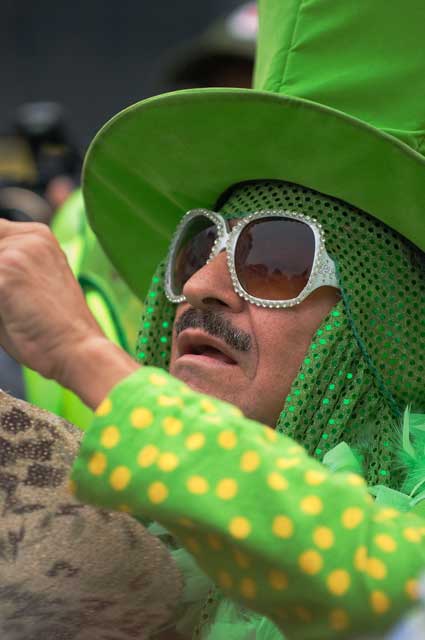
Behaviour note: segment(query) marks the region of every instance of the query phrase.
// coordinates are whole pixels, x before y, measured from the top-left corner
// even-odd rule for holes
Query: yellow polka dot
[[[209,534],[206,536],[207,544],[214,550],[220,550],[223,548],[223,544],[221,539],[218,535],[214,534]]]
[[[293,455],[302,453],[305,450],[299,445],[295,444],[288,447],[287,452],[288,453],[292,455],[293,453]]]
[[[103,417],[107,415],[111,412],[112,408],[112,403],[109,397],[106,397],[97,408],[95,412],[96,416]]]
[[[260,458],[259,454],[255,451],[246,451],[241,458],[240,466],[242,471],[247,472],[252,472],[256,470],[260,464]]]
[[[186,528],[192,528],[195,526],[193,522],[193,521],[188,518],[184,517],[180,517],[177,521],[178,524]]]
[[[197,450],[203,447],[205,443],[205,434],[198,432],[190,435],[185,441],[185,445],[188,450],[192,451]]]
[[[284,490],[288,488],[288,482],[280,473],[276,472],[271,472],[267,478],[267,482],[268,486],[274,490]]]
[[[235,432],[229,430],[225,430],[220,433],[218,437],[218,442],[221,447],[225,449],[232,449],[236,446],[237,442],[237,438]]]
[[[153,420],[153,416],[152,412],[148,409],[143,407],[140,407],[133,410],[130,417],[130,421],[133,427],[140,429],[147,428],[152,424]]]
[[[233,552],[233,553],[235,560],[239,567],[243,568],[244,569],[248,568],[251,564],[251,562],[248,556],[236,548]]]
[[[239,417],[243,416],[243,415],[242,411],[238,408],[233,406],[229,410],[230,415],[237,417]]]
[[[266,426],[263,430],[263,434],[266,439],[271,442],[275,442],[277,441],[279,436],[278,435],[272,428]]]
[[[120,434],[118,428],[115,426],[109,426],[102,430],[100,441],[102,445],[106,448],[111,448],[115,447],[118,443],[120,439]]]
[[[194,494],[199,495],[205,494],[209,490],[209,486],[207,481],[204,477],[195,475],[189,478],[186,484],[187,488],[190,492]]]
[[[280,571],[276,570],[271,570],[268,576],[269,583],[273,589],[278,591],[286,589],[288,586],[288,578],[286,574]]]
[[[359,475],[354,473],[349,473],[347,476],[347,482],[352,486],[363,486],[366,484],[364,479]]]
[[[395,518],[399,516],[399,512],[393,508],[381,508],[377,513],[375,516],[375,521],[380,522]]]
[[[345,594],[349,588],[351,583],[351,579],[349,574],[346,570],[342,569],[337,569],[330,573],[327,579],[327,585],[329,590],[332,594],[337,596],[341,596]]]
[[[370,600],[371,606],[374,612],[378,614],[383,614],[387,612],[390,606],[390,602],[388,596],[384,592],[380,591],[374,591],[371,593]]]
[[[159,449],[155,446],[150,444],[141,449],[138,455],[137,460],[138,464],[143,468],[148,467],[154,463],[157,458],[159,454]]]
[[[202,399],[200,403],[200,405],[202,409],[205,413],[215,413],[217,412],[217,408],[215,404],[209,399]]]
[[[162,407],[170,407],[175,406],[180,407],[180,408],[184,406],[184,403],[181,397],[177,396],[172,396],[160,395],[157,400],[157,404]]]
[[[413,600],[417,600],[419,597],[419,584],[418,580],[415,579],[411,579],[406,582],[405,587],[405,591],[409,598]]]
[[[330,612],[329,617],[329,623],[332,630],[337,631],[343,631],[347,629],[349,625],[349,619],[348,615],[345,610],[341,609],[335,609]]]
[[[250,521],[246,517],[238,516],[233,518],[230,522],[229,526],[229,530],[231,534],[234,538],[241,539],[248,537],[252,529]]]
[[[305,607],[299,605],[295,607],[294,608],[294,612],[297,617],[301,620],[306,623],[311,622],[313,616],[311,611],[309,610]]]
[[[169,416],[163,419],[162,424],[164,430],[167,435],[171,436],[175,436],[181,433],[183,426],[182,421],[172,416]]]
[[[75,481],[71,479],[68,483],[68,490],[71,495],[76,495],[77,490],[77,486]]]
[[[298,563],[300,567],[303,572],[309,575],[315,575],[322,569],[323,565],[323,560],[321,556],[317,551],[313,550],[309,550],[304,552],[299,556]]]
[[[288,469],[293,468],[299,465],[301,459],[297,458],[287,458],[281,457],[276,460],[276,465],[279,469],[284,470]]]
[[[128,485],[130,481],[131,477],[131,473],[129,469],[125,466],[117,466],[111,473],[109,479],[110,484],[115,491],[121,491],[125,489]]]
[[[169,492],[167,486],[162,482],[158,481],[149,485],[147,491],[148,497],[151,502],[155,504],[161,503],[165,501],[168,496]]]
[[[95,452],[91,457],[88,464],[88,468],[91,474],[96,476],[101,475],[105,471],[107,464],[107,459],[104,454],[100,452]]]
[[[359,571],[365,571],[367,567],[367,550],[366,546],[360,546],[356,551],[354,557],[354,564],[355,568]]]
[[[376,545],[383,551],[389,553],[394,552],[397,548],[397,544],[393,537],[389,535],[385,534],[377,534],[374,539]]]
[[[191,390],[187,385],[183,384],[179,386],[179,392],[185,395],[190,394],[191,392]]]
[[[273,522],[272,529],[273,532],[277,537],[286,539],[291,537],[293,535],[294,529],[293,523],[291,519],[284,515],[280,515],[275,517]]]
[[[410,542],[415,543],[421,542],[421,534],[420,530],[410,527],[408,527],[403,530],[403,534],[404,538]]]
[[[224,570],[220,570],[217,575],[217,582],[220,587],[226,589],[230,589],[233,585],[233,580],[232,576],[228,572]]]
[[[240,585],[240,592],[246,599],[251,599],[255,598],[257,592],[256,583],[252,578],[246,577],[241,580]]]
[[[201,548],[199,543],[197,539],[192,537],[188,537],[183,540],[184,544],[188,549],[191,553],[196,554],[200,552]]]
[[[174,453],[170,452],[165,452],[160,455],[157,462],[159,469],[165,472],[170,472],[176,469],[179,464],[179,459]]]
[[[380,580],[384,579],[387,575],[387,570],[386,566],[380,559],[372,557],[368,557],[366,563],[366,572],[372,579]]]
[[[323,504],[321,499],[317,496],[307,496],[301,501],[300,506],[301,510],[306,514],[311,515],[318,515],[323,509]]]
[[[216,488],[216,495],[220,498],[224,500],[228,500],[234,498],[238,491],[238,487],[237,482],[233,479],[229,478],[225,478],[219,482]]]
[[[305,474],[305,480],[307,484],[312,485],[318,485],[322,484],[325,480],[326,479],[326,475],[323,471],[315,470],[308,470]]]
[[[315,543],[319,548],[324,549],[328,549],[333,546],[335,537],[333,532],[329,527],[320,526],[322,527],[317,527],[314,531],[313,535],[313,539]]]
[[[152,385],[157,386],[163,386],[167,385],[167,380],[165,376],[155,373],[154,373],[149,376],[149,380]]]
[[[357,507],[351,507],[346,509],[343,513],[341,518],[343,526],[348,529],[352,529],[358,526],[362,522],[364,518],[364,514],[363,510]]]

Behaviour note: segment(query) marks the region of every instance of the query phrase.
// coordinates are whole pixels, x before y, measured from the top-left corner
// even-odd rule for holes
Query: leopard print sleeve
[[[0,637],[9,640],[27,640],[32,637],[47,640],[126,640],[135,638],[142,640],[169,621],[179,600],[182,586],[179,572],[164,546],[146,531],[144,527],[124,513],[114,513],[82,504],[72,497],[68,489],[69,470],[80,446],[81,434],[78,429],[54,416],[0,392]]]

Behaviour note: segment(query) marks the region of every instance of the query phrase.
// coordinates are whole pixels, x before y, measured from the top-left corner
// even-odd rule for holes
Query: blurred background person
[[[51,216],[62,205],[79,183],[82,159],[75,142],[70,134],[66,110],[61,104],[54,102],[32,102],[21,105],[17,110],[15,117],[15,131],[28,146],[33,157],[36,169],[36,179],[33,190],[44,198],[52,210]]]
[[[256,2],[249,2],[240,5],[230,12],[209,25],[204,32],[185,43],[169,51],[164,55],[160,89],[174,90],[195,87],[236,87],[249,88],[252,84],[255,51],[258,28],[258,11]]]
[[[31,102],[19,106],[14,114],[12,123],[4,135],[0,137],[0,201],[4,209],[10,208],[28,215],[32,220],[49,224],[55,211],[63,204],[79,183],[82,160],[69,132],[65,110],[60,104],[52,102]]]
[[[68,133],[65,110],[60,104],[48,102],[37,102],[21,105],[15,112],[12,123],[8,129],[0,138],[0,216],[13,221],[32,221],[50,224],[58,207],[65,202],[78,184],[81,167],[81,158]],[[28,397],[28,384],[19,365],[2,350],[0,350],[0,387],[20,398]]]

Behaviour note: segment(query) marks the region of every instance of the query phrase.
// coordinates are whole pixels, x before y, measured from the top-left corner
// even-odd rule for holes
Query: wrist
[[[56,378],[59,383],[72,391],[88,406],[94,410],[116,384],[141,367],[129,354],[102,335],[95,335],[80,342],[64,360],[65,363],[60,374]]]

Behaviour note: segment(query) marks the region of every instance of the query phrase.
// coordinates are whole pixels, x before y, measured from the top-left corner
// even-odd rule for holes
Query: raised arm
[[[361,477],[353,474],[330,473],[293,441],[258,423],[245,419],[233,406],[194,392],[173,377],[159,369],[144,367],[115,388],[97,409],[97,418],[85,437],[73,475],[73,488],[83,501],[114,509],[128,511],[136,517],[151,517],[167,527],[195,557],[202,568],[222,589],[225,594],[274,620],[289,638],[304,639],[337,638],[360,632],[385,630],[408,609],[417,596],[416,578],[425,568],[425,522],[416,516],[378,507],[373,502]]]

